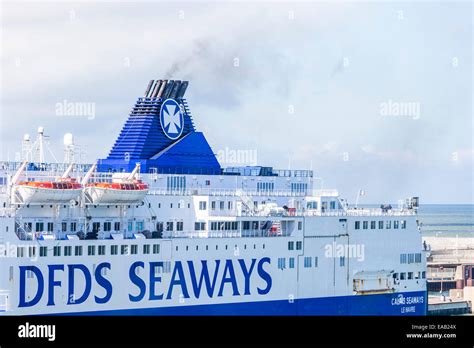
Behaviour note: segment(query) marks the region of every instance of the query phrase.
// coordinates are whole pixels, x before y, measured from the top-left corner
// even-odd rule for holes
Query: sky
[[[283,169],[313,169],[317,186],[338,189],[341,195],[354,202],[360,188],[366,192],[360,203],[394,202],[410,196],[419,196],[421,203],[474,203],[473,160],[473,7],[471,2],[273,2],[179,2],[145,1],[116,3],[104,2],[21,2],[5,1],[1,3],[0,158],[14,160],[20,152],[23,135],[28,132],[34,139],[38,126],[44,126],[53,153],[60,162],[63,157],[63,135],[71,131],[86,163],[107,156],[137,97],[142,96],[150,79],[178,79],[191,81],[186,95],[197,130],[203,132],[215,153],[251,153],[258,164]],[[86,104],[89,111],[61,112],[61,106]],[[223,165],[242,165],[255,163],[233,163],[227,158]]]

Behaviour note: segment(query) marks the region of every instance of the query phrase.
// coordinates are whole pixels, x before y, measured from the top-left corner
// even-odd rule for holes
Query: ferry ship
[[[136,102],[108,156],[91,164],[45,163],[43,154],[38,160],[27,155],[19,161],[0,161],[0,313],[4,315],[353,315],[425,315],[427,306],[426,279],[426,259],[417,219],[418,198],[412,197],[395,207],[387,205],[369,209],[351,205],[334,190],[319,188],[312,170],[283,170],[261,166],[222,167],[203,134],[196,129],[185,94],[189,81],[171,80],[152,80]],[[43,147],[44,130],[40,128],[37,142]]]

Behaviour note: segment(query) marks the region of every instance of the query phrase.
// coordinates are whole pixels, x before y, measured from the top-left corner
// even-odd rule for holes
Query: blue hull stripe
[[[143,315],[147,316],[166,315],[174,315],[178,316],[185,315],[296,315],[325,315],[329,316],[338,315],[342,316],[347,315],[385,316],[402,315],[426,315],[426,292],[412,292],[389,294],[366,295],[302,299],[292,301],[286,300],[255,302],[246,302],[226,304],[199,305],[167,307],[125,309],[121,310],[105,310],[97,311],[66,313],[61,315]],[[410,304],[392,304],[394,298],[402,294],[406,297],[423,297],[422,303]]]

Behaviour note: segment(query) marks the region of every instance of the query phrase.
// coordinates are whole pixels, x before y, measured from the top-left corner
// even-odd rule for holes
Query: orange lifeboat
[[[75,199],[80,195],[83,186],[74,179],[67,179],[59,179],[56,181],[22,181],[15,185],[14,189],[20,197],[21,201],[26,204],[62,203],[65,203]]]

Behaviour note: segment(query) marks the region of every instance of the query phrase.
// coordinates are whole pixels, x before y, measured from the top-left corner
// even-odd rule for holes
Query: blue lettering
[[[191,279],[194,293],[195,297],[199,299],[203,282],[204,280],[206,287],[207,293],[210,298],[213,296],[217,278],[220,262],[220,260],[215,260],[216,265],[212,282],[212,285],[210,279],[209,272],[206,260],[201,260],[202,265],[202,269],[199,280],[199,284],[196,278],[196,274],[194,266],[192,261],[187,261],[190,272]]]
[[[129,293],[129,297],[130,301],[135,302],[142,300],[146,292],[146,285],[144,281],[136,274],[136,268],[140,267],[144,269],[144,262],[138,261],[132,264],[129,270],[129,277],[133,284],[134,284],[138,287],[140,291],[138,295],[134,296],[130,294]]]
[[[20,274],[20,296],[19,307],[30,307],[36,305],[42,297],[44,288],[44,279],[40,269],[35,266],[19,266]],[[26,271],[30,271],[35,275],[38,282],[38,286],[36,294],[34,298],[30,301],[26,301]]]
[[[102,269],[106,268],[111,269],[111,264],[106,262],[107,263],[102,263],[97,266],[95,270],[95,277],[98,284],[103,287],[106,292],[105,296],[101,298],[95,295],[95,299],[96,303],[100,304],[107,303],[110,299],[112,295],[112,286],[111,282],[104,277],[101,273]]]
[[[91,274],[86,266],[79,264],[68,265],[69,273],[68,302],[67,304],[80,304],[86,301],[91,291]],[[75,279],[74,274],[76,269],[81,271],[83,273],[85,281],[85,286],[83,294],[77,300],[74,291],[74,287]]]
[[[263,266],[264,262],[270,264],[271,262],[270,258],[266,257],[260,260],[257,267],[257,271],[260,277],[265,281],[267,285],[265,289],[263,289],[257,288],[258,294],[263,295],[267,294],[270,290],[272,285],[272,279],[270,275],[267,271],[264,270]]]
[[[182,293],[185,299],[190,297],[188,292],[186,283],[183,270],[182,263],[179,261],[175,261],[175,265],[171,279],[170,285],[167,296],[167,299],[171,299],[174,286],[176,285],[180,285]],[[179,276],[177,280],[176,276]]]
[[[49,286],[48,301],[47,306],[53,306],[55,305],[54,300],[54,288],[57,286],[61,286],[61,281],[56,281],[54,278],[54,274],[56,270],[59,270],[64,271],[64,265],[58,265],[60,264],[56,265],[50,265],[48,266],[49,270],[49,274],[48,279],[49,279],[49,283],[48,288]]]
[[[232,261],[231,259],[227,259],[225,265],[224,272],[220,288],[218,295],[220,298],[223,294],[224,286],[227,282],[232,284],[233,292],[233,296],[239,296],[239,293],[236,279]],[[227,273],[229,273],[228,277]]]
[[[161,282],[163,277],[159,276],[155,276],[156,269],[160,268],[163,269],[163,262],[150,262],[150,291],[149,300],[162,300],[163,298],[163,294],[156,295],[155,292],[155,286],[156,282],[162,283]]]
[[[256,261],[256,259],[252,259],[251,262],[250,268],[248,271],[244,259],[240,259],[238,260],[242,270],[245,280],[245,288],[244,295],[250,295],[250,278],[254,268]]]

